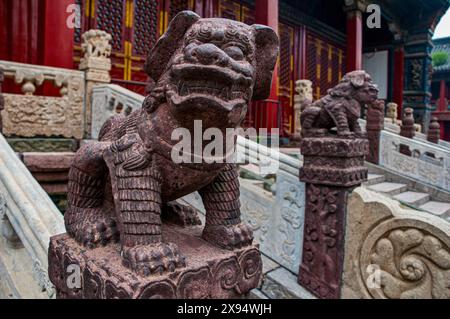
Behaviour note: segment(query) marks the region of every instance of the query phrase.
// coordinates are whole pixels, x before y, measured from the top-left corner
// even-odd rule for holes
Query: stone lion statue
[[[377,100],[378,91],[369,74],[362,70],[360,71],[354,71],[346,74],[337,86],[329,90],[327,95],[307,107],[301,114],[302,135],[305,137],[312,136],[323,136],[331,131],[331,129],[336,128],[338,137],[348,138],[353,136],[360,137],[364,135],[359,125],[358,120],[361,115],[361,109],[364,104],[370,105]]]
[[[98,141],[85,145],[77,152],[69,174],[68,197],[68,208],[65,214],[65,223],[68,234],[87,247],[95,247],[119,240],[122,248],[121,254],[124,265],[143,275],[170,271],[185,266],[185,258],[175,245],[164,240],[161,217],[186,225],[198,224],[199,220],[188,208],[178,206],[172,201],[198,190],[206,210],[206,220],[202,235],[204,239],[214,245],[231,250],[251,245],[253,237],[251,228],[241,221],[240,212],[238,175],[234,164],[225,161],[209,163],[205,161],[177,164],[170,157],[176,141],[172,141],[172,132],[179,127],[193,133],[195,120],[201,120],[203,129],[216,128],[224,132],[226,128],[237,128],[244,118],[251,99],[266,99],[269,93],[272,75],[278,53],[278,38],[275,32],[267,26],[255,25],[250,26],[236,21],[215,18],[203,19],[193,12],[185,11],[180,13],[171,21],[168,29],[149,53],[145,69],[153,81],[142,108],[127,116],[117,115],[106,122],[101,129]]]

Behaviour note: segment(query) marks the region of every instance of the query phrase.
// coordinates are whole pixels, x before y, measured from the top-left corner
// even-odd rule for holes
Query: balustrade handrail
[[[65,232],[63,217],[61,213],[48,196],[26,167],[20,160],[4,138],[0,133],[0,195],[2,199],[4,207],[0,209],[6,216],[15,232],[24,246],[33,263],[30,267],[30,271],[34,272],[38,279],[40,287],[46,290],[49,296],[53,295],[53,287],[48,279],[47,274],[48,263],[47,256],[49,241],[51,236]]]
[[[412,139],[384,130],[380,134],[380,161],[379,165],[383,167],[397,172],[403,175],[410,177],[426,184],[436,186],[450,192],[450,149],[429,142],[416,139]],[[409,148],[408,152],[410,155],[401,150],[401,145]]]
[[[20,70],[33,71],[38,72],[43,74],[46,80],[55,80],[56,76],[65,74],[76,75],[84,77],[84,72],[76,70],[63,68],[45,66],[29,64],[9,61],[0,60],[0,67],[3,70],[5,77],[10,77],[14,76],[17,71]]]

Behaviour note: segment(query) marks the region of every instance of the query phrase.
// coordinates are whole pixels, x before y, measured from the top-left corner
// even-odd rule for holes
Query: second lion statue
[[[171,158],[171,152],[176,142],[170,138],[174,129],[183,128],[193,132],[194,120],[201,120],[204,129],[216,127],[225,133],[226,128],[237,128],[244,118],[250,101],[267,98],[271,84],[272,74],[278,53],[278,37],[270,27],[259,25],[249,26],[239,22],[218,18],[202,19],[193,12],[183,11],[172,20],[167,31],[150,51],[145,68],[154,84],[141,109],[132,112],[129,116],[117,115],[106,122],[101,129],[98,142],[86,144],[77,152],[69,174],[68,208],[65,214],[66,231],[81,244],[93,248],[120,239],[123,264],[142,275],[172,271],[186,264],[185,257],[173,243],[166,242],[162,230],[161,217],[184,210],[170,202],[195,191],[199,191],[206,210],[206,220],[202,238],[214,245],[231,250],[251,245],[253,238],[252,229],[240,220],[240,211],[238,174],[234,164],[200,162],[176,164]],[[184,223],[197,222],[195,217],[185,216]]]

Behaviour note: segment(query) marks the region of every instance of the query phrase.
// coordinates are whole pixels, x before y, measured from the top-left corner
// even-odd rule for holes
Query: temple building
[[[25,0],[2,1],[0,5],[0,37],[2,44],[0,51],[0,59],[25,63],[77,69],[81,56],[82,33],[90,29],[101,29],[112,35],[112,82],[142,94],[147,84],[147,76],[142,70],[148,51],[167,27],[169,21],[181,10],[192,10],[204,17],[221,17],[242,21],[248,24],[256,23],[269,25],[278,31],[281,43],[279,59],[270,97],[262,102],[254,103],[246,118],[246,124],[258,127],[279,127],[283,134],[288,136],[295,131],[294,104],[295,80],[308,79],[312,81],[314,100],[322,97],[346,72],[364,68],[372,75],[380,90],[380,97],[388,102],[397,102],[399,118],[402,108],[413,107],[416,122],[422,125],[423,130],[427,130],[432,110],[430,89],[432,38],[434,29],[449,5],[448,0],[409,1],[407,6],[404,1],[332,0],[298,1],[292,0],[54,0],[33,1]]]

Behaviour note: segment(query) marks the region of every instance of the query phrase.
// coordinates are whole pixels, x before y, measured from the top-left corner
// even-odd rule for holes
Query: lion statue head
[[[237,127],[244,118],[250,101],[267,98],[270,90],[272,74],[278,53],[278,37],[271,28],[261,25],[248,25],[232,20],[215,18],[203,19],[193,12],[183,11],[172,20],[166,33],[159,40],[149,54],[145,68],[154,84],[143,106],[151,114],[163,105],[166,109],[179,124],[189,127],[193,120],[203,120],[203,127]]]

